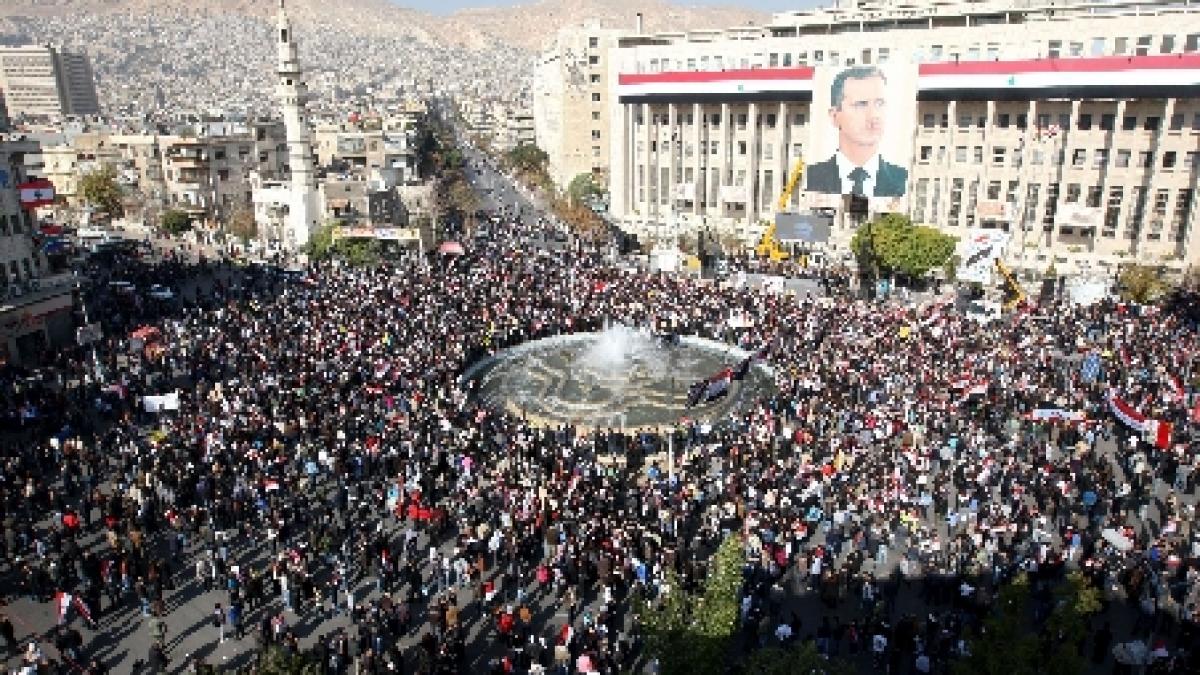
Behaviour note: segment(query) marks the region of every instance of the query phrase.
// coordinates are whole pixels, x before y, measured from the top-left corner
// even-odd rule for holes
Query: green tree
[[[1054,589],[1054,607],[1042,632],[1043,650],[1047,655],[1043,671],[1051,675],[1078,675],[1086,670],[1086,662],[1081,652],[1087,634],[1090,617],[1101,609],[1100,593],[1080,572],[1076,571],[1068,574],[1065,581]]]
[[[228,231],[233,236],[237,238],[244,244],[258,235],[258,229],[253,210],[250,206],[243,204],[239,204],[233,211],[229,217],[227,224]]]
[[[308,242],[305,248],[306,254],[313,260],[327,260],[332,256],[333,248],[333,232],[338,223],[327,223],[316,230],[311,234]]]
[[[379,240],[372,238],[339,238],[334,243],[332,247],[333,256],[353,266],[361,267],[375,264],[379,261],[381,253],[381,246]]]
[[[165,211],[161,218],[161,226],[164,231],[172,235],[179,235],[191,229],[191,221],[190,217],[186,212],[175,209]]]
[[[1124,301],[1140,304],[1151,303],[1168,290],[1168,285],[1160,268],[1144,265],[1132,264],[1123,267],[1118,277],[1118,285],[1121,297]]]
[[[690,594],[682,588],[678,576],[669,571],[665,586],[656,602],[649,603],[639,599],[635,603],[635,614],[646,640],[646,652],[658,660],[662,675],[717,675],[724,672],[739,614],[744,556],[739,538],[732,535],[725,539],[709,563],[709,570],[702,593]]]
[[[567,193],[571,205],[575,206],[588,204],[593,197],[603,194],[603,189],[596,182],[592,174],[587,172],[579,174],[572,179],[568,186]]]
[[[635,598],[634,611],[645,637],[647,653],[660,660],[660,672],[664,675],[672,675],[676,673],[686,673],[690,666],[688,644],[689,625],[692,599],[683,589],[678,575],[672,570],[668,570],[665,580],[658,598],[651,602],[640,596]]]
[[[122,203],[123,191],[117,180],[117,173],[114,167],[105,165],[100,168],[83,175],[79,184],[79,192],[87,204],[96,208],[112,217],[119,217],[123,215],[123,208]]]
[[[525,144],[513,148],[506,152],[503,159],[503,163],[518,173],[532,176],[543,175],[548,161],[548,155],[534,144]]]
[[[271,645],[260,652],[258,665],[256,671],[260,675],[318,675],[320,668],[312,659],[304,655],[288,651],[277,645]]]
[[[479,208],[480,202],[478,195],[468,182],[460,177],[450,183],[447,190],[448,204],[451,209],[462,214],[473,214]]]
[[[934,268],[945,266],[953,257],[957,239],[950,235],[943,234],[935,228],[923,225],[914,225],[908,217],[898,214],[885,214],[869,224],[858,228],[851,242],[851,247],[859,261],[860,268],[870,270],[876,277],[885,274],[900,273],[914,277],[922,277]]]
[[[794,647],[771,647],[755,650],[744,659],[740,666],[740,672],[746,675],[853,675],[856,671],[852,664],[841,659],[827,658],[818,653],[814,643],[806,642]]]
[[[970,640],[970,656],[954,663],[951,670],[954,675],[1033,675],[1040,672],[1039,646],[1037,637],[1030,628],[1030,589],[1027,575],[1021,574],[1011,583],[1001,588],[989,615],[984,622],[980,634]]]

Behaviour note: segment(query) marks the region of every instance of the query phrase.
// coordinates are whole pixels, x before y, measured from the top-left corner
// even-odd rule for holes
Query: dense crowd
[[[1083,571],[1133,625],[1098,623],[1089,641],[1096,663],[1108,662],[1118,641],[1143,640],[1157,669],[1176,673],[1195,666],[1200,536],[1193,532],[1197,455],[1190,440],[1195,325],[1175,313],[1104,303],[1087,308],[1058,305],[985,325],[944,305],[910,308],[833,295],[797,297],[614,268],[599,252],[519,250],[532,226],[501,222],[464,254],[361,269],[323,263],[299,275],[111,260],[94,269],[88,309],[106,328],[99,344],[60,352],[35,374],[7,367],[0,382],[6,415],[0,488],[5,556],[24,596],[66,608],[46,639],[19,644],[7,618],[0,633],[23,672],[106,672],[104,655],[84,635],[102,640],[112,617],[141,614],[153,645],[138,666],[161,673],[181,665],[170,649],[182,601],[208,604],[213,642],[245,639],[312,659],[326,672],[617,673],[644,661],[630,598],[657,596],[670,570],[691,590],[704,583],[708,558],[725,536],[738,536],[748,555],[739,648],[813,640],[824,655],[866,654],[893,672],[940,672],[965,653],[998,586],[1026,570],[1041,591],[1073,568]],[[715,338],[764,352],[776,393],[726,419],[682,421],[676,437],[681,456],[668,472],[653,437],[611,429],[532,428],[516,416],[479,406],[459,378],[467,364],[507,346],[560,333],[594,330],[610,322]],[[110,281],[176,282],[190,274],[202,280],[198,300],[159,304],[114,292]],[[807,596],[825,602],[822,616],[799,610]],[[1164,444],[1145,419],[1171,425]],[[1135,412],[1124,422],[1111,412],[1116,401]],[[1050,598],[1039,591],[1035,612],[1044,617]],[[731,328],[732,312],[754,319]],[[921,604],[904,606],[906,587]]]

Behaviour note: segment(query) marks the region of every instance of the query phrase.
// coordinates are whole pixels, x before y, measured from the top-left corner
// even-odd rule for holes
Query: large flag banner
[[[1157,420],[1148,420],[1145,432],[1146,440],[1154,445],[1157,449],[1165,449],[1170,448],[1173,425],[1168,422]]]
[[[959,245],[959,254],[962,262],[956,273],[957,280],[987,284],[991,283],[995,260],[1000,257],[1009,239],[1008,233],[1001,230],[981,230],[972,231]]]
[[[21,206],[28,209],[54,204],[55,194],[55,187],[49,180],[39,179],[17,185],[20,195]]]
[[[1114,415],[1130,428],[1142,433],[1147,431],[1149,421],[1147,417],[1139,412],[1128,403],[1116,394],[1115,390],[1110,390],[1108,397],[1110,408]]]

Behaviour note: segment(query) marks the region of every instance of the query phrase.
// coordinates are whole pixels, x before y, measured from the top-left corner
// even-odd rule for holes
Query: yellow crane
[[[759,257],[766,257],[775,262],[786,260],[791,256],[780,244],[776,236],[776,225],[772,222],[764,232],[755,250]],[[798,159],[778,200],[776,210],[776,214],[786,212],[792,195],[804,172],[804,163],[802,159]]]
[[[1003,306],[1004,311],[1010,311],[1020,305],[1026,298],[1026,294],[1009,267],[998,257],[995,260],[995,267],[1004,279],[1008,292],[1008,297]]]

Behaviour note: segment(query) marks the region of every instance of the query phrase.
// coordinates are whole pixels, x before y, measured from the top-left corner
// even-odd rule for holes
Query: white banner
[[[1003,250],[1009,239],[1009,234],[1001,230],[974,230],[960,242],[958,254],[960,259],[957,275],[957,280],[987,284],[991,284],[995,261],[1002,255]]]
[[[1100,227],[1103,221],[1104,211],[1098,207],[1090,207],[1076,203],[1059,204],[1055,217],[1055,223],[1057,227],[1089,228],[1094,229]]]
[[[179,410],[179,392],[173,392],[165,395],[147,396],[143,398],[144,411],[154,413],[164,411]]]

